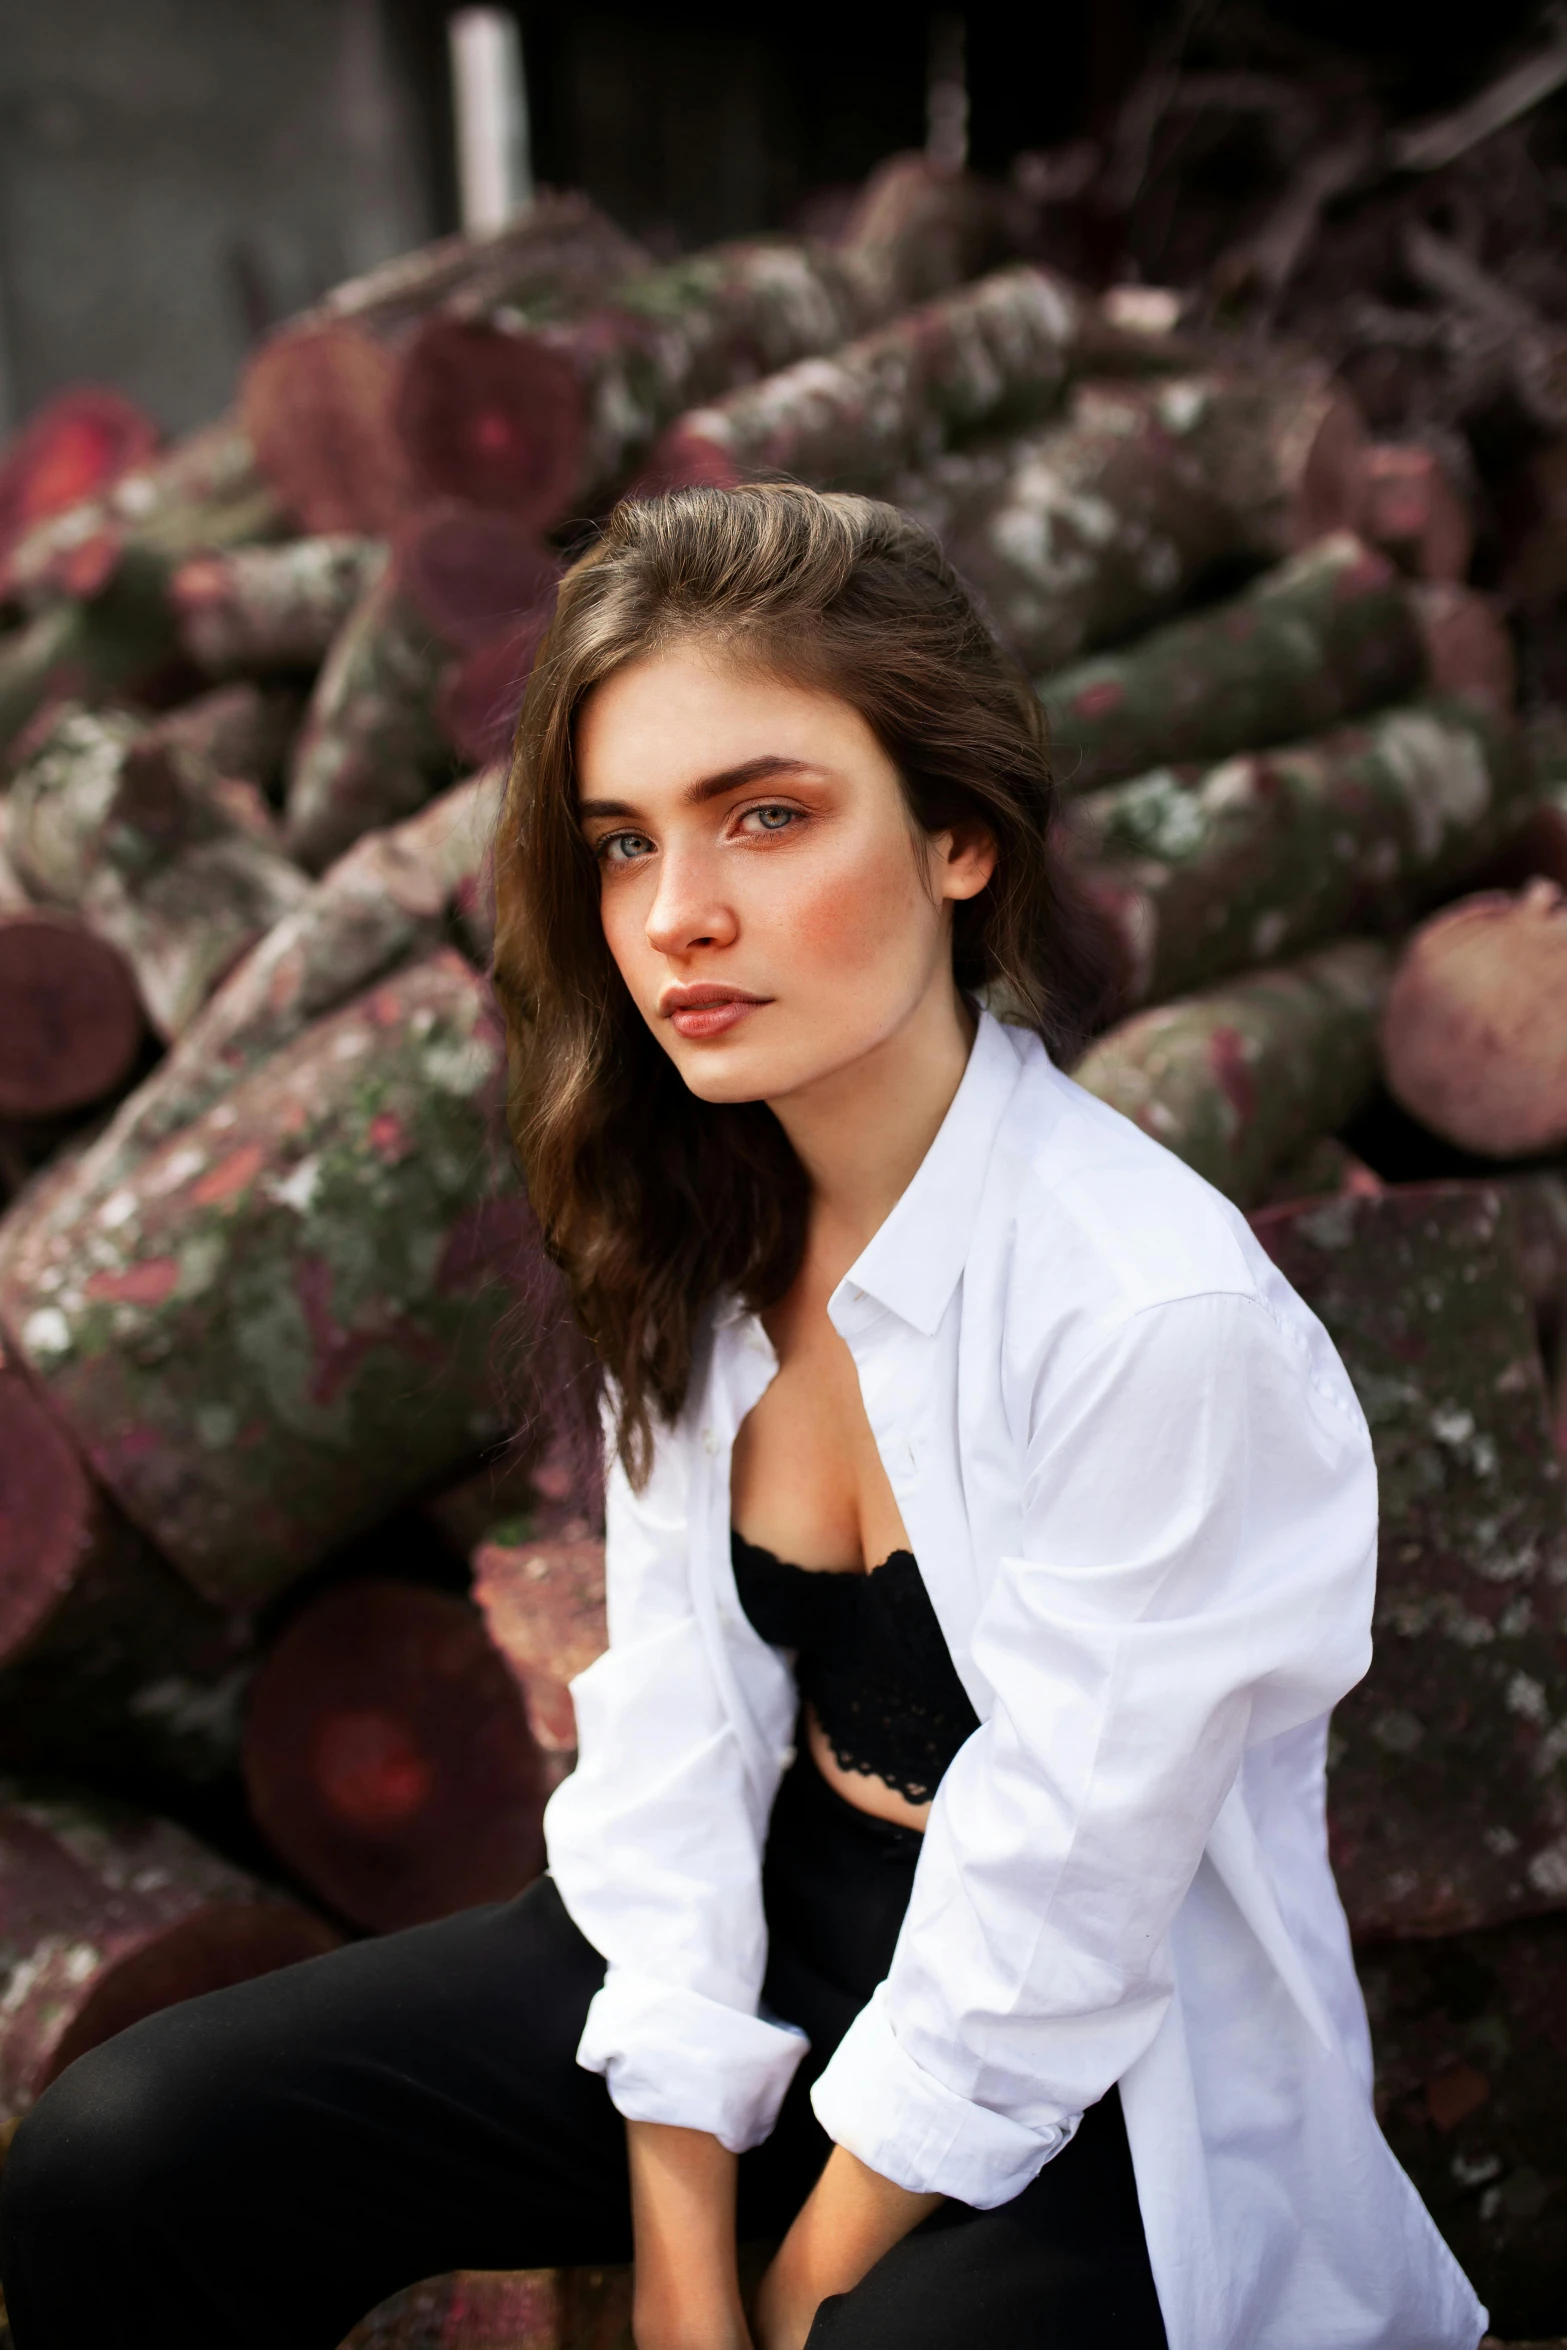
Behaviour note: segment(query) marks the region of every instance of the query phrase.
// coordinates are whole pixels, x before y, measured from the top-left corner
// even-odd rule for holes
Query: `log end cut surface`
[[[396,364],[390,351],[350,324],[326,324],[283,334],[265,346],[248,365],[240,408],[260,466],[296,518],[309,532],[385,532],[415,503],[415,492],[391,421]]]
[[[404,361],[395,410],[402,443],[415,476],[427,492],[464,498],[479,506],[504,511],[537,529],[558,520],[571,504],[582,461],[584,426],[581,389],[570,363],[535,337],[503,334],[485,325],[437,318],[420,331]]]
[[[0,913],[0,1116],[27,1119],[51,1118],[86,1107],[125,1086],[133,1071],[146,1027],[138,990],[128,964],[115,947],[74,921],[44,910]]]
[[[1399,1102],[1432,1130],[1465,1149],[1503,1160],[1552,1149],[1567,1141],[1567,900],[1554,882],[1538,878],[1516,896],[1487,891],[1440,912],[1414,934],[1395,975],[1383,1021],[1382,1041],[1388,1084]]]
[[[20,1652],[71,1585],[91,1542],[96,1512],[91,1481],[75,1448],[31,1386],[19,1373],[0,1364],[0,1662]]]
[[[543,1773],[518,1686],[472,1607],[448,1594],[387,1581],[350,1585],[315,1602],[290,1626],[257,1675],[245,1738],[245,1775],[256,1817],[281,1855],[339,1913],[370,1929],[395,1929],[518,1892],[542,1866]]]

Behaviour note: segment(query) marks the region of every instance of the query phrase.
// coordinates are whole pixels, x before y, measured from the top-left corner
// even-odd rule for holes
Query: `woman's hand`
[[[631,2120],[627,2125],[633,2215],[635,2262],[633,2330],[638,2350],[752,2350],[738,2286],[735,2234],[736,2158],[707,2132]]]
[[[897,2243],[942,2203],[942,2196],[906,2191],[866,2166],[844,2149],[837,2146],[764,2277],[757,2298],[755,2321],[759,2350],[801,2350],[820,2302],[830,2295],[846,2293]]]

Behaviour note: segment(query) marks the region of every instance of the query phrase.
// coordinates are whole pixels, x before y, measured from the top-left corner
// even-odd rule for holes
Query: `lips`
[[[661,1000],[660,1010],[681,1037],[696,1042],[715,1038],[728,1032],[770,999],[710,984],[667,989]]]

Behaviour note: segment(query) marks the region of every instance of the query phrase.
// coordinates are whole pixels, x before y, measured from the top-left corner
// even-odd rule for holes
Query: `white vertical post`
[[[448,20],[462,226],[467,233],[481,235],[499,229],[532,199],[533,190],[526,92],[517,20],[504,8],[471,5],[455,11]]]

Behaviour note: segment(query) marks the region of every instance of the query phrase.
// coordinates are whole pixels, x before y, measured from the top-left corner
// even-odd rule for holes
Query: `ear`
[[[975,819],[952,825],[930,836],[932,876],[939,896],[948,901],[964,901],[978,896],[991,881],[998,861],[996,843],[988,828]]]

